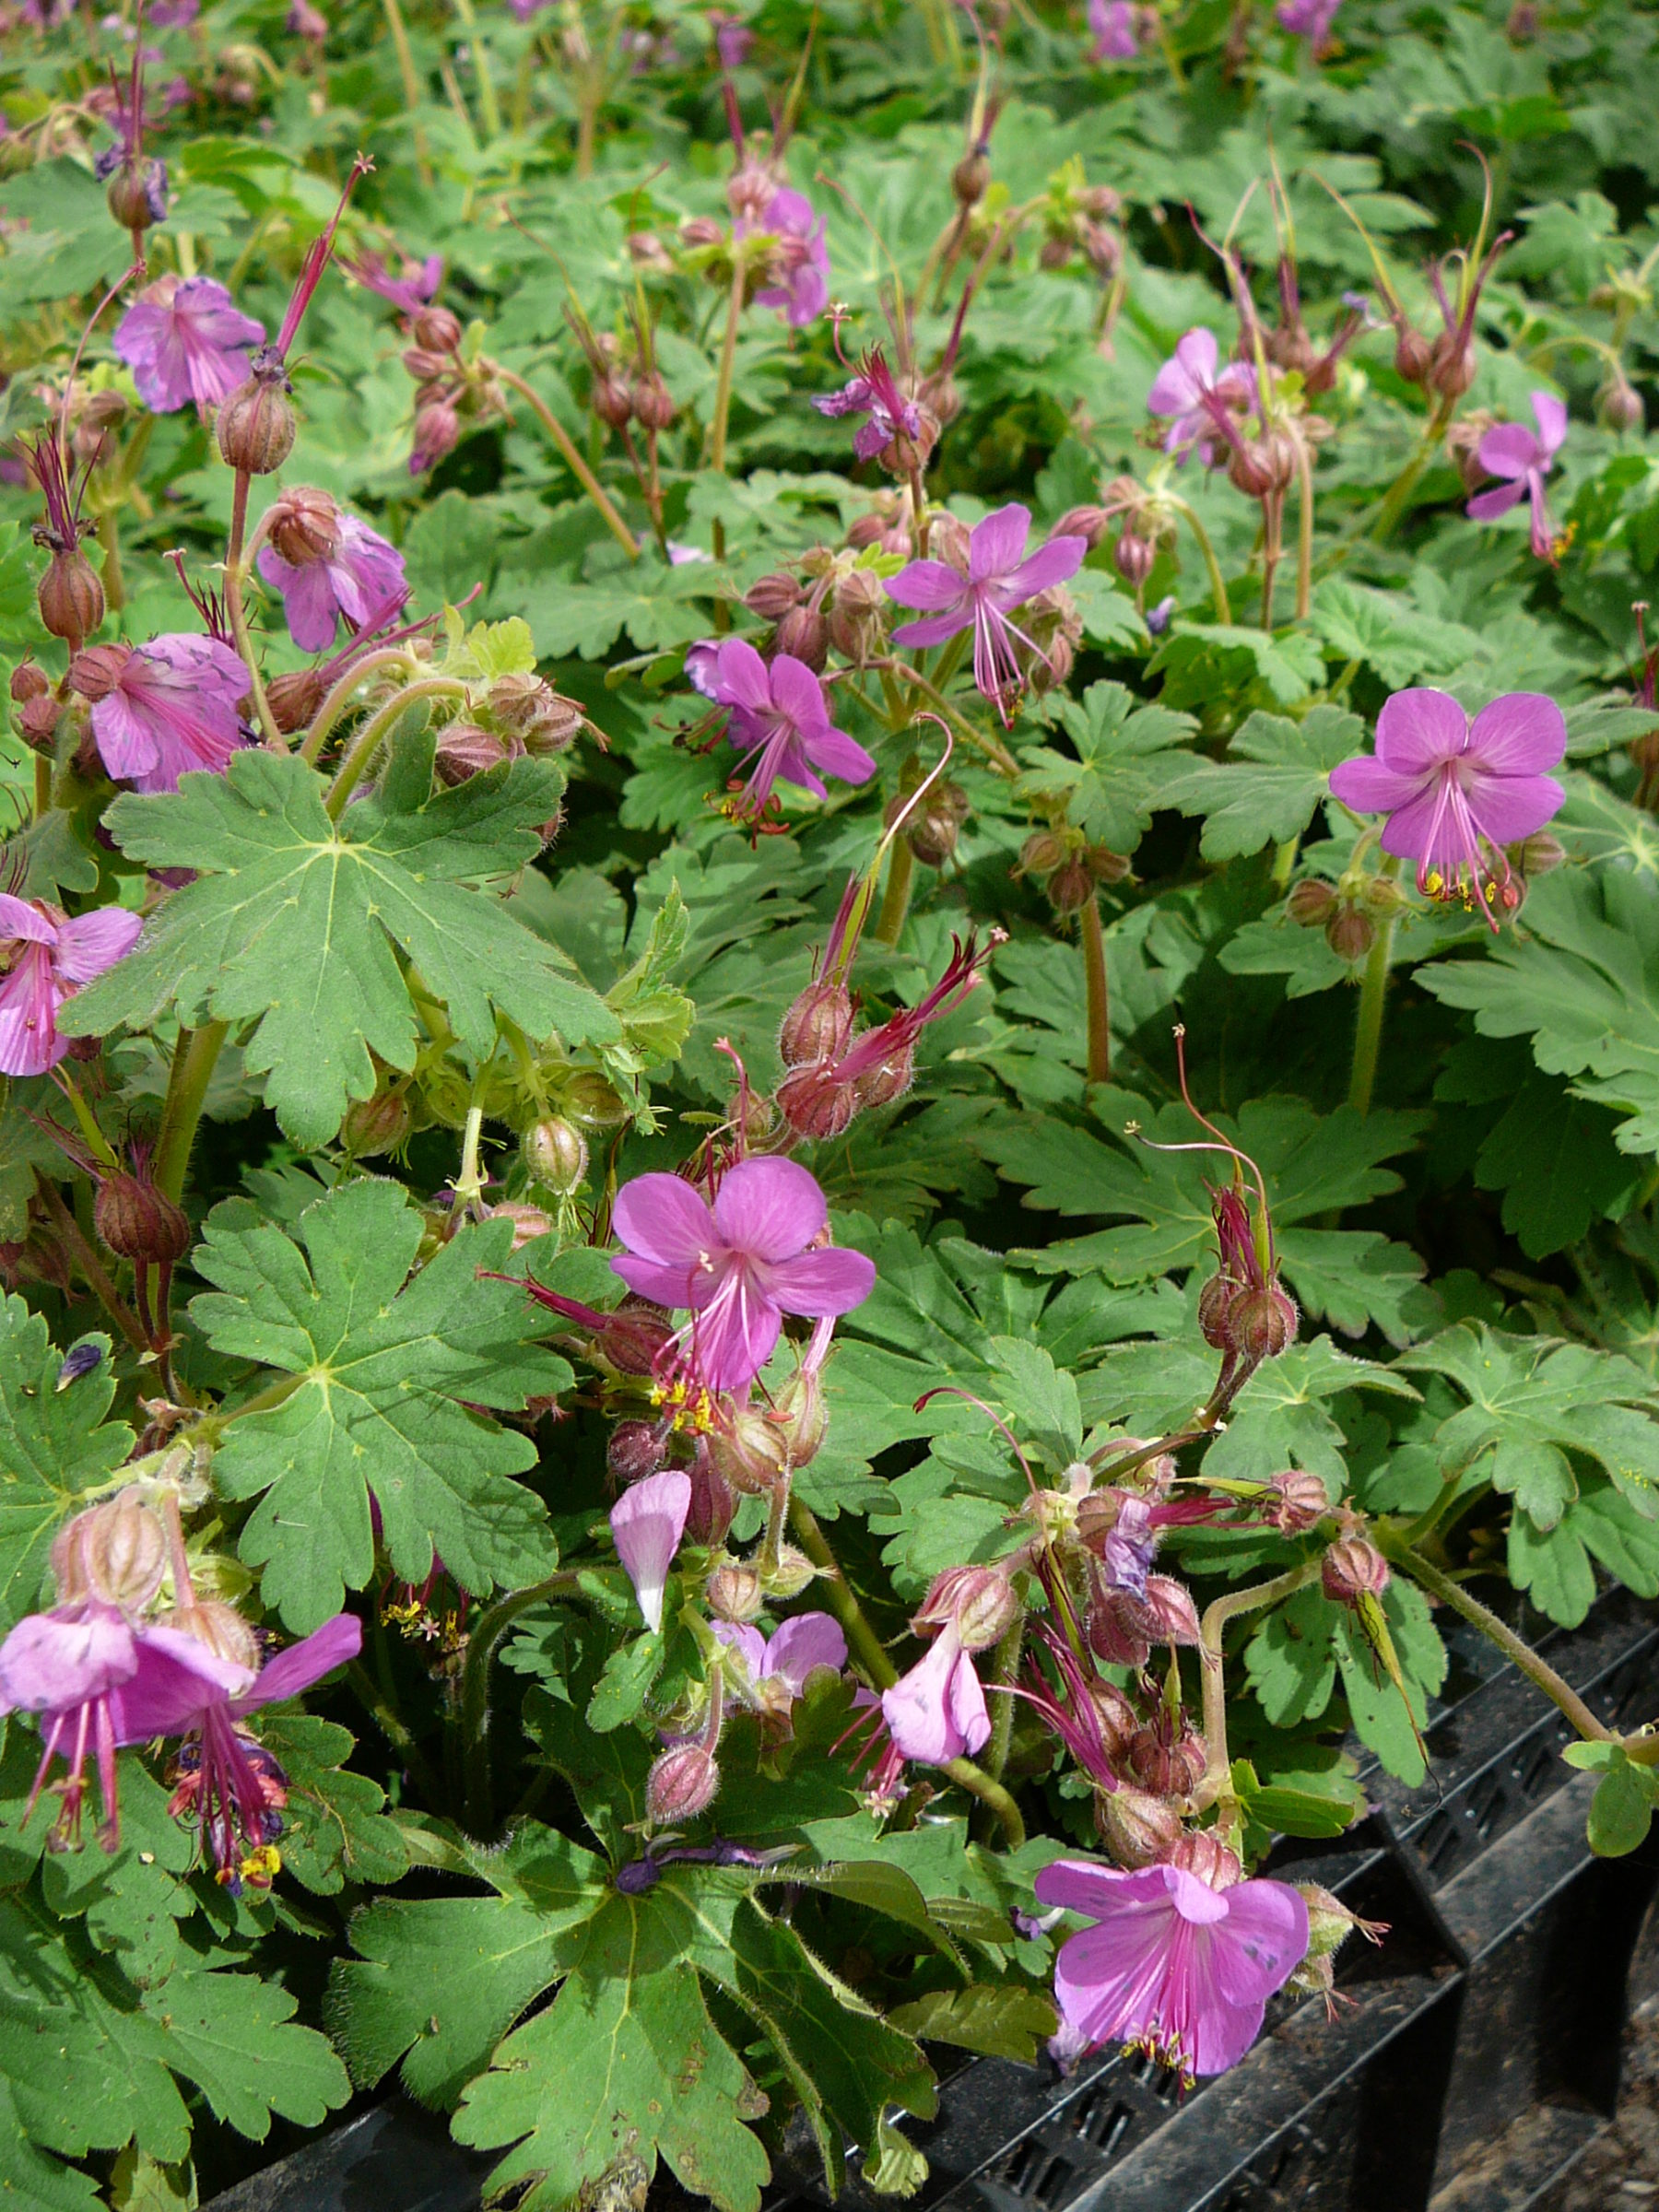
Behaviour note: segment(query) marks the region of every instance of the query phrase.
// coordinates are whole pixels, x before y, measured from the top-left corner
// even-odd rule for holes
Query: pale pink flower
[[[1215,463],[1218,444],[1227,442],[1217,420],[1217,409],[1243,414],[1255,405],[1255,377],[1249,364],[1232,362],[1218,371],[1218,345],[1214,333],[1204,327],[1194,327],[1178,341],[1174,355],[1161,366],[1147,394],[1148,412],[1170,420],[1162,446],[1182,465],[1194,450],[1206,467]]]
[[[1291,34],[1307,38],[1316,56],[1324,48],[1340,0],[1281,0],[1275,12],[1280,27]]]
[[[1006,717],[1005,698],[1019,689],[1023,679],[1014,644],[1023,644],[1038,660],[1043,657],[1036,644],[1008,618],[1013,609],[1075,575],[1088,551],[1088,540],[1080,535],[1056,535],[1030,555],[1025,552],[1032,517],[1027,507],[1014,501],[986,516],[971,531],[967,576],[949,564],[929,559],[914,560],[884,585],[888,597],[906,608],[928,611],[924,618],[895,629],[894,642],[913,648],[940,644],[970,626],[973,634],[973,667],[977,688]]]
[[[893,1747],[904,1758],[921,1764],[941,1766],[960,1756],[974,1756],[990,1737],[991,1724],[982,1688],[954,1619],[943,1627],[923,1659],[881,1695],[881,1709]]]
[[[118,325],[112,345],[116,356],[132,369],[141,399],[154,413],[170,413],[194,401],[201,408],[218,407],[250,374],[250,348],[263,343],[265,326],[236,308],[227,288],[214,279],[167,274],[145,288]]]
[[[161,636],[130,651],[117,674],[105,667],[100,673],[100,692],[91,707],[91,729],[106,771],[113,780],[131,782],[140,793],[154,794],[176,791],[181,774],[201,769],[219,773],[244,739],[240,707],[252,687],[248,669],[234,649],[216,639],[181,633]]]
[[[1476,453],[1478,464],[1488,474],[1509,480],[1469,500],[1465,512],[1472,520],[1488,521],[1506,513],[1526,495],[1531,508],[1530,547],[1536,557],[1553,562],[1556,557],[1555,535],[1548,513],[1544,481],[1568,432],[1568,415],[1563,400],[1539,390],[1530,396],[1538,429],[1537,437],[1520,424],[1501,423],[1486,431]]]
[[[343,512],[338,519],[333,550],[300,564],[291,563],[268,544],[260,550],[259,573],[280,593],[293,643],[308,653],[327,651],[335,642],[339,617],[344,617],[355,631],[372,619],[383,618],[387,606],[400,605],[406,594],[404,557],[384,538],[356,517]]]
[[[143,928],[139,916],[119,907],[103,907],[70,920],[43,901],[27,901],[9,894],[0,894],[0,1074],[19,1077],[40,1075],[55,1065],[69,1051],[69,1041],[57,1035],[56,1014],[66,1000],[130,951]]]
[[[1188,2079],[1224,2072],[1239,2062],[1260,2032],[1267,1997],[1282,1986],[1308,1951],[1309,1925],[1306,1902],[1289,1884],[1256,1878],[1218,1891],[1183,1869],[1162,1864],[1129,1872],[1084,1861],[1058,1860],[1038,1874],[1033,1888],[1040,1902],[1084,1913],[1097,1924],[1067,1938],[1056,1961],[1054,1996],[1069,2041],[1088,2048],[1119,2041],[1147,2052]]]
[[[788,1618],[769,1640],[756,1626],[718,1621],[712,1625],[714,1638],[740,1655],[748,1684],[756,1695],[754,1701],[768,1710],[785,1709],[802,1696],[810,1675],[822,1668],[839,1674],[846,1665],[847,1648],[844,1633],[831,1616],[815,1610]]]
[[[649,1476],[630,1486],[609,1513],[609,1524],[620,1560],[632,1583],[646,1626],[653,1632],[661,1630],[666,1577],[683,1535],[691,1502],[691,1481],[685,1472],[674,1470]]]

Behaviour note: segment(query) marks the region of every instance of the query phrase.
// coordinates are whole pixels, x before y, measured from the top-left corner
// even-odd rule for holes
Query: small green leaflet
[[[1408,1717],[1399,1690],[1389,1681],[1352,1612],[1326,1598],[1317,1585],[1296,1593],[1257,1629],[1245,1653],[1249,1681],[1269,1719],[1277,1727],[1292,1728],[1323,1716],[1339,1678],[1356,1731],[1393,1773],[1415,1787],[1427,1772],[1411,1722],[1420,1728],[1427,1719],[1427,1697],[1440,1690],[1448,1666],[1445,1651],[1421,1593],[1397,1576],[1383,1594],[1380,1606],[1406,1681],[1412,1709]]]
[[[1036,804],[1065,805],[1068,820],[1082,830],[1088,840],[1124,854],[1132,853],[1171,782],[1191,759],[1182,743],[1195,727],[1194,718],[1156,706],[1138,705],[1126,688],[1114,682],[1091,685],[1080,703],[1064,698],[1058,701],[1059,721],[1077,752],[1074,760],[1048,747],[1024,749],[1025,767],[1015,786],[1015,796]]]
[[[1319,705],[1300,723],[1260,712],[1252,714],[1231,739],[1227,762],[1200,762],[1173,776],[1163,787],[1162,801],[1187,815],[1206,817],[1200,849],[1206,860],[1218,861],[1254,853],[1269,842],[1282,843],[1300,835],[1327,794],[1329,771],[1360,749],[1364,726],[1355,715],[1330,705]]]
[[[218,1288],[193,1300],[192,1316],[216,1349],[295,1379],[281,1402],[230,1421],[215,1461],[215,1480],[228,1497],[263,1499],[241,1535],[242,1558],[262,1571],[262,1594],[293,1630],[309,1630],[339,1607],[346,1589],[365,1587],[374,1568],[369,1499],[377,1500],[393,1572],[417,1585],[429,1576],[435,1550],[463,1587],[524,1586],[550,1572],[556,1554],[540,1500],[507,1477],[535,1464],[533,1442],[467,1407],[522,1408],[531,1395],[555,1394],[572,1379],[568,1363],[527,1340],[535,1318],[515,1285],[477,1279],[478,1270],[507,1267],[512,1227],[507,1220],[462,1229],[411,1280],[424,1224],[399,1185],[367,1178],[333,1191],[300,1216],[297,1242],[236,1198],[212,1213],[194,1265]]]
[[[30,1313],[22,1298],[9,1294],[0,1300],[0,1630],[7,1629],[36,1604],[53,1536],[84,1492],[108,1482],[133,1451],[134,1432],[124,1424],[105,1421],[116,1388],[108,1336],[94,1335],[77,1341],[97,1344],[105,1354],[96,1368],[60,1392],[56,1386],[65,1356],[51,1345],[44,1318]]]
[[[1592,1800],[1587,1823],[1587,1841],[1595,1855],[1606,1857],[1628,1855],[1646,1841],[1659,1800],[1659,1772],[1653,1765],[1632,1759],[1621,1744],[1604,1742],[1575,1742],[1565,1748],[1562,1757],[1576,1769],[1602,1773]]]
[[[609,1043],[621,1038],[620,1023],[550,947],[474,885],[532,861],[540,846],[536,829],[557,811],[563,776],[549,764],[524,759],[431,794],[429,735],[401,749],[382,794],[348,807],[337,827],[324,811],[324,779],[300,759],[250,747],[234,754],[225,775],[190,774],[175,794],[117,799],[107,820],[125,854],[153,866],[191,866],[199,877],[167,900],[133,954],[76,996],[59,1026],[84,1035],[155,1021],[169,1006],[192,1028],[211,1018],[253,1025],[244,1048],[247,1071],[266,1077],[265,1098],[295,1144],[316,1147],[335,1135],[350,1100],[370,1096],[376,1081],[371,1052],[400,1071],[414,1067],[418,1028],[394,947],[414,962],[426,990],[443,1002],[461,1046],[480,1059],[494,1048],[496,1007],[533,1038]]]

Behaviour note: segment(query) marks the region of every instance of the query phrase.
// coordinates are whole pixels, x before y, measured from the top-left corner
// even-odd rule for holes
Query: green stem
[[[98,517],[98,537],[104,556],[100,579],[107,608],[110,613],[120,613],[127,604],[120,553],[118,512],[113,509],[107,509]]]
[[[1218,624],[1230,628],[1233,622],[1230,603],[1212,542],[1205,526],[1193,507],[1182,499],[1166,494],[1171,504],[1186,522],[1203,558],[1208,576]]]
[[[1092,889],[1080,913],[1080,932],[1084,960],[1087,1004],[1087,1083],[1091,1086],[1111,1081],[1111,1057],[1107,971],[1098,898]]]
[[[487,142],[492,142],[500,135],[500,110],[485,44],[480,37],[472,0],[453,0],[455,12],[466,33],[477,80],[480,109]]]
[[[1269,1607],[1312,1582],[1321,1572],[1321,1559],[1317,1557],[1269,1580],[1222,1594],[1207,1607],[1201,1621],[1201,1646],[1203,1717],[1206,1751],[1206,1772],[1193,1796],[1197,1806],[1222,1804],[1221,1826],[1236,1826],[1230,1757],[1228,1747],[1222,1634],[1228,1620],[1241,1614]]]
[[[994,1700],[992,1734],[984,1764],[986,1771],[999,1783],[1006,1771],[1012,1740],[1016,1700],[1012,1694],[1004,1694]],[[1018,1675],[1023,1648],[1025,1618],[1022,1611],[994,1651],[988,1689],[1012,1683]]]
[[[1477,1627],[1534,1685],[1559,1709],[1583,1739],[1589,1741],[1616,1741],[1616,1736],[1594,1714],[1560,1676],[1500,1618],[1451,1577],[1441,1572],[1391,1531],[1384,1522],[1374,1524],[1372,1534],[1385,1557],[1430,1593]]]
[[[398,646],[370,653],[347,671],[322,701],[300,748],[300,758],[314,766],[328,737],[359,685],[370,676],[394,667],[412,673],[419,665],[412,662],[406,647]]]
[[[37,754],[34,764],[34,816],[36,820],[42,820],[52,808],[53,762],[49,758]]]
[[[1003,1828],[1010,1850],[1018,1850],[1028,1839],[1023,1819],[1012,1796],[1003,1785],[964,1757],[946,1762],[939,1770],[993,1812]]]
[[[710,467],[717,474],[724,473],[729,414],[738,329],[744,306],[747,279],[746,259],[740,245],[734,243],[733,269],[719,363],[710,443]]]
[[[176,1043],[156,1149],[154,1171],[157,1186],[176,1204],[182,1197],[190,1157],[210,1081],[228,1031],[228,1023],[215,1020],[194,1031],[181,1028]]]
[[[789,1523],[798,1543],[823,1576],[822,1593],[877,1690],[892,1686],[900,1677],[845,1578],[815,1515],[798,1496],[791,1496]]]
[[[491,373],[524,397],[550,440],[612,533],[630,559],[637,559],[641,548],[594,475],[545,401],[522,376],[498,363],[490,363]]]
[[[483,1612],[469,1635],[464,1665],[461,1698],[461,1726],[465,1747],[465,1817],[469,1831],[483,1838],[490,1835],[493,1826],[493,1802],[488,1731],[490,1679],[496,1653],[512,1623],[527,1610],[574,1587],[578,1578],[576,1570],[562,1571],[542,1583],[503,1597]]]
[[[1432,414],[1418,446],[1403,472],[1386,494],[1369,533],[1379,544],[1388,537],[1406,510],[1413,493],[1444,432],[1455,406],[1455,402],[1441,401]]]
[[[121,1333],[136,1350],[143,1354],[152,1349],[148,1334],[118,1293],[113,1283],[55,1185],[37,1171],[37,1188],[59,1234],[81,1269],[89,1286]]]
[[[1305,444],[1298,444],[1299,499],[1299,526],[1296,606],[1296,619],[1304,621],[1310,616],[1314,514],[1314,497],[1311,454]]]
[[[1357,1018],[1348,1102],[1362,1116],[1370,1111],[1379,1058],[1382,1021],[1396,918],[1391,913],[1379,923],[1364,971]],[[1398,872],[1398,861],[1394,855],[1383,860],[1380,873],[1391,876]]]
[[[105,1167],[112,1171],[119,1171],[121,1163],[92,1114],[78,1086],[61,1065],[56,1073],[59,1083],[68,1100],[81,1131],[93,1153]]]
[[[423,127],[419,122],[420,88],[406,24],[398,0],[382,0],[383,9],[396,55],[406,110],[410,117],[417,170],[422,187],[429,191],[434,182]]]
[[[252,477],[246,470],[237,470],[235,477],[230,526],[224,569],[225,606],[236,647],[250,676],[250,688],[264,743],[269,750],[286,753],[288,747],[273,717],[253,647],[241,597],[247,508]]]
[[[906,663],[895,661],[888,664],[892,673],[913,684],[928,697],[962,739],[985,757],[999,772],[1011,779],[1019,773],[1018,764],[999,742],[983,735],[961,715],[945,696],[935,681]]]
[[[894,841],[890,856],[882,903],[873,934],[876,940],[889,947],[896,947],[901,935],[911,898],[914,869],[913,853],[908,838],[902,834]]]
[[[408,708],[425,698],[466,698],[466,687],[459,678],[432,677],[409,685],[394,696],[362,726],[343,756],[324,804],[330,819],[337,823],[355,789],[386,735]]]

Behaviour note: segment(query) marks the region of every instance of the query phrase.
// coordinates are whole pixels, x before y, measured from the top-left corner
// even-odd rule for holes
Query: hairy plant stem
[[[500,135],[500,115],[491,71],[484,43],[480,38],[472,0],[453,0],[455,13],[466,34],[477,81],[480,112],[487,141],[493,141]]]
[[[1269,1607],[1318,1578],[1322,1560],[1318,1556],[1270,1580],[1222,1594],[1206,1608],[1201,1622],[1202,1708],[1207,1766],[1193,1796],[1195,1806],[1220,1806],[1218,1823],[1230,1836],[1238,1825],[1237,1804],[1232,1793],[1230,1761],[1228,1747],[1222,1636],[1227,1621],[1239,1615]]]
[[[248,471],[239,470],[235,473],[230,525],[224,568],[225,607],[235,644],[249,675],[251,693],[265,746],[273,751],[286,753],[288,747],[273,717],[252,645],[241,594],[248,500],[252,478]]]
[[[104,556],[100,579],[108,612],[112,613],[122,612],[127,603],[120,550],[118,512],[111,507],[98,516],[98,538]]]
[[[419,121],[420,88],[406,24],[398,0],[382,0],[382,6],[397,60],[406,107],[411,121],[413,147],[418,174],[424,189],[430,190],[434,182],[424,130]]]
[[[1387,1559],[1427,1591],[1476,1626],[1562,1712],[1583,1739],[1599,1743],[1618,1740],[1552,1667],[1537,1653],[1454,1579],[1435,1567],[1382,1520],[1372,1524],[1372,1536]]]
[[[747,289],[747,261],[741,243],[735,241],[733,268],[718,369],[709,448],[709,466],[718,475],[724,471],[736,341]]]
[[[1264,524],[1262,598],[1260,626],[1264,631],[1271,631],[1275,582],[1282,552],[1283,493],[1275,491],[1266,495],[1262,502]]]
[[[815,1515],[798,1497],[791,1495],[788,1524],[804,1552],[821,1571],[823,1598],[845,1632],[850,1644],[878,1692],[898,1681],[898,1673],[846,1579]],[[1012,1797],[1000,1783],[966,1758],[944,1763],[939,1770],[994,1812],[1015,1850],[1025,1841],[1025,1824]]]
[[[211,1077],[228,1032],[228,1023],[215,1020],[195,1030],[181,1029],[175,1046],[157,1143],[154,1168],[156,1185],[176,1204],[182,1199],[191,1153]]]
[[[575,1587],[578,1571],[565,1569],[541,1583],[502,1597],[480,1615],[468,1638],[461,1685],[460,1724],[465,1742],[465,1821],[469,1832],[485,1839],[493,1833],[493,1798],[488,1733],[490,1677],[497,1650],[513,1621],[534,1606]]]
[[[1013,1695],[1005,1693],[994,1702],[993,1730],[983,1765],[993,1779],[1000,1782],[1006,1771],[1011,1745],[1016,1704]],[[1024,1643],[1025,1618],[1022,1611],[994,1650],[987,1686],[991,1689],[1012,1683],[1018,1676]]]
[[[631,560],[639,558],[641,547],[584,459],[544,400],[522,376],[500,363],[490,363],[490,373],[522,396],[605,522]]]
[[[394,646],[370,653],[346,671],[326,695],[314,716],[300,750],[301,759],[315,766],[326,741],[359,686],[370,676],[394,667],[413,675],[420,665],[411,660],[406,646]]]
[[[34,764],[34,819],[42,820],[52,808],[53,761],[48,758],[37,754]]]
[[[882,903],[873,934],[875,940],[889,947],[896,947],[901,936],[912,894],[914,868],[913,853],[908,838],[901,833],[894,841],[890,854]]]
[[[1378,1064],[1384,1007],[1396,919],[1391,912],[1380,922],[1366,963],[1357,1017],[1348,1100],[1352,1108],[1363,1116],[1370,1110]],[[1399,862],[1391,854],[1383,859],[1379,873],[1388,877],[1397,874]]]
[[[1311,455],[1305,444],[1298,443],[1299,505],[1298,561],[1295,613],[1298,620],[1307,620],[1311,610],[1311,599],[1314,512],[1314,495]]]
[[[438,1778],[389,1695],[382,1689],[360,1660],[352,1660],[346,1669],[347,1677],[363,1706],[399,1755],[409,1772],[434,1808],[441,1804],[443,1795]]]
[[[121,1298],[114,1284],[56,1186],[37,1170],[36,1186],[59,1234],[69,1250],[93,1292],[126,1340],[141,1354],[152,1349],[150,1334]]]
[[[917,531],[917,547],[919,557],[926,559],[929,552],[930,524],[921,468],[912,464],[909,473],[909,485],[912,507]]]
[[[1233,619],[1230,599],[1212,542],[1205,526],[1192,505],[1177,495],[1164,494],[1170,503],[1187,524],[1206,565],[1218,624],[1231,628]]]
[[[1417,485],[1429,464],[1455,411],[1456,400],[1441,400],[1430,418],[1418,444],[1404,470],[1385,496],[1368,534],[1375,542],[1382,542],[1389,536],[1404,514]]]
[[[405,687],[363,724],[342,757],[324,803],[330,819],[337,823],[356,787],[386,736],[410,705],[429,698],[466,698],[467,687],[457,677],[429,677]]]
[[[1087,998],[1087,1052],[1086,1084],[1092,1085],[1111,1080],[1111,1058],[1107,970],[1098,897],[1092,889],[1079,915]]]

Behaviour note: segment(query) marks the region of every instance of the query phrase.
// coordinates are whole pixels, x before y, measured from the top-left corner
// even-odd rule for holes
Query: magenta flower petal
[[[230,1695],[250,1687],[249,1670],[211,1652],[200,1640],[183,1631],[161,1626],[146,1629],[139,1636],[139,1665],[131,1678],[112,1690],[107,1702],[117,1745],[140,1744],[159,1735],[182,1735],[200,1725],[206,1711],[224,1708]]]
[[[1172,358],[1162,365],[1153,382],[1147,399],[1147,411],[1159,416],[1176,415],[1194,406],[1201,392],[1215,383],[1219,347],[1214,333],[1206,327],[1196,327],[1185,333],[1178,342]]]
[[[1518,480],[1489,488],[1471,498],[1465,507],[1465,513],[1469,518],[1483,522],[1499,518],[1515,506],[1527,492],[1528,487],[1524,474]]]
[[[98,977],[132,949],[143,929],[141,917],[119,907],[105,907],[71,919],[60,926],[53,965],[61,980],[77,987]]]
[[[974,618],[971,608],[963,605],[955,612],[927,617],[918,621],[900,626],[893,632],[893,641],[907,647],[924,647],[943,643],[971,625]],[[894,582],[902,581],[902,577],[890,580]]]
[[[248,671],[238,653],[218,640],[182,633],[159,636],[129,653],[118,679],[91,707],[92,731],[106,769],[112,779],[131,781],[146,794],[175,791],[182,773],[200,769],[218,773],[242,741],[240,708],[252,685]]]
[[[1436,769],[1463,751],[1467,737],[1468,719],[1460,703],[1447,692],[1421,686],[1393,694],[1384,704],[1377,721],[1377,756],[1386,768],[1407,776]]]
[[[713,1221],[721,1244],[761,1262],[782,1262],[800,1253],[826,1226],[828,1206],[816,1179],[801,1164],[783,1158],[746,1159],[730,1170],[722,1181],[713,1206]]]
[[[951,609],[966,596],[967,582],[957,569],[938,560],[919,559],[911,561],[900,573],[883,582],[887,595],[901,606],[918,609]]]
[[[847,1663],[847,1646],[844,1632],[831,1616],[811,1610],[786,1619],[766,1643],[763,1663],[764,1675],[783,1679],[795,1698],[802,1695],[809,1674],[823,1667],[839,1674]]]
[[[612,1270],[632,1293],[653,1302],[671,1308],[690,1306],[696,1272],[692,1265],[671,1265],[623,1254],[614,1255],[610,1263]]]
[[[970,541],[970,582],[979,583],[1007,578],[1022,559],[1029,538],[1031,517],[1029,509],[1018,502],[1011,502],[983,518],[971,531]]]
[[[359,1656],[362,1641],[361,1623],[356,1616],[342,1611],[298,1642],[276,1653],[263,1668],[250,1689],[235,1698],[230,1709],[234,1718],[270,1703],[297,1696],[335,1669]]]
[[[1360,756],[1340,764],[1330,775],[1330,788],[1338,801],[1357,813],[1392,812],[1407,805],[1422,794],[1425,773],[1405,774],[1385,767],[1380,759]]]
[[[893,1745],[902,1757],[922,1764],[942,1765],[956,1758],[977,1752],[989,1738],[991,1724],[971,1657],[962,1650],[958,1627],[952,1621],[942,1630],[924,1658],[895,1684],[883,1692],[880,1702]]]
[[[1559,763],[1565,754],[1567,736],[1564,716],[1556,702],[1547,695],[1532,692],[1505,694],[1481,710],[1469,729],[1467,752],[1496,776],[1536,775]]]
[[[839,728],[828,727],[817,735],[812,747],[812,756],[822,770],[844,782],[855,784],[864,782],[876,773],[877,763],[866,748]]]
[[[1564,789],[1555,779],[1544,776],[1512,776],[1484,779],[1468,798],[1469,812],[1478,831],[1496,846],[1514,844],[1532,835],[1552,818],[1563,804]]]
[[[51,947],[57,942],[59,932],[58,925],[32,903],[9,893],[0,893],[0,939],[20,939]]]
[[[608,1517],[620,1561],[629,1574],[648,1629],[660,1631],[667,1575],[683,1534],[691,1501],[691,1482],[684,1472],[668,1471],[645,1477],[627,1490]]]
[[[61,996],[53,985],[49,955],[42,947],[28,947],[0,982],[0,1075],[32,1076],[44,1073],[65,1055],[68,1044],[55,1033],[55,1011]]]
[[[693,1366],[711,1392],[743,1390],[767,1364],[781,1335],[782,1318],[779,1307],[758,1287],[747,1265],[729,1266],[707,1300],[700,1296],[688,1329]]]
[[[771,1271],[771,1284],[781,1303],[792,1313],[813,1319],[840,1316],[865,1300],[876,1283],[876,1264],[862,1253],[846,1248],[829,1247],[782,1261]]]
[[[214,279],[167,275],[147,288],[118,325],[112,346],[116,355],[132,369],[140,397],[154,413],[171,412],[193,402],[204,407],[217,407],[250,373],[250,349],[264,341],[264,325],[236,309],[227,289]]]
[[[767,1640],[762,1631],[754,1625],[717,1621],[711,1624],[712,1633],[718,1642],[739,1653],[751,1680],[758,1682],[765,1670]]]
[[[762,666],[762,683],[770,677],[770,704],[794,723],[804,735],[828,726],[828,716],[822,687],[817,675],[801,660],[785,653],[776,655],[769,672]]]
[[[695,1265],[718,1241],[713,1220],[705,1200],[683,1179],[659,1171],[635,1178],[618,1190],[612,1215],[614,1231],[632,1253],[665,1265],[683,1267]]]
[[[1088,541],[1080,536],[1066,535],[1051,539],[1022,562],[994,590],[1007,594],[1006,605],[1016,606],[1041,592],[1065,582],[1077,571],[1088,551]]]
[[[41,1712],[75,1705],[103,1695],[135,1674],[139,1655],[135,1634],[123,1615],[112,1606],[92,1606],[61,1609],[28,1616],[13,1628],[0,1645],[0,1711]]]
[[[1530,397],[1538,428],[1540,442],[1545,459],[1552,458],[1563,443],[1568,432],[1569,419],[1566,403],[1556,395],[1541,391],[1535,391]]]
[[[1487,431],[1481,441],[1477,452],[1479,465],[1492,475],[1513,478],[1524,477],[1542,458],[1538,442],[1530,430],[1518,424],[1500,424]]]

